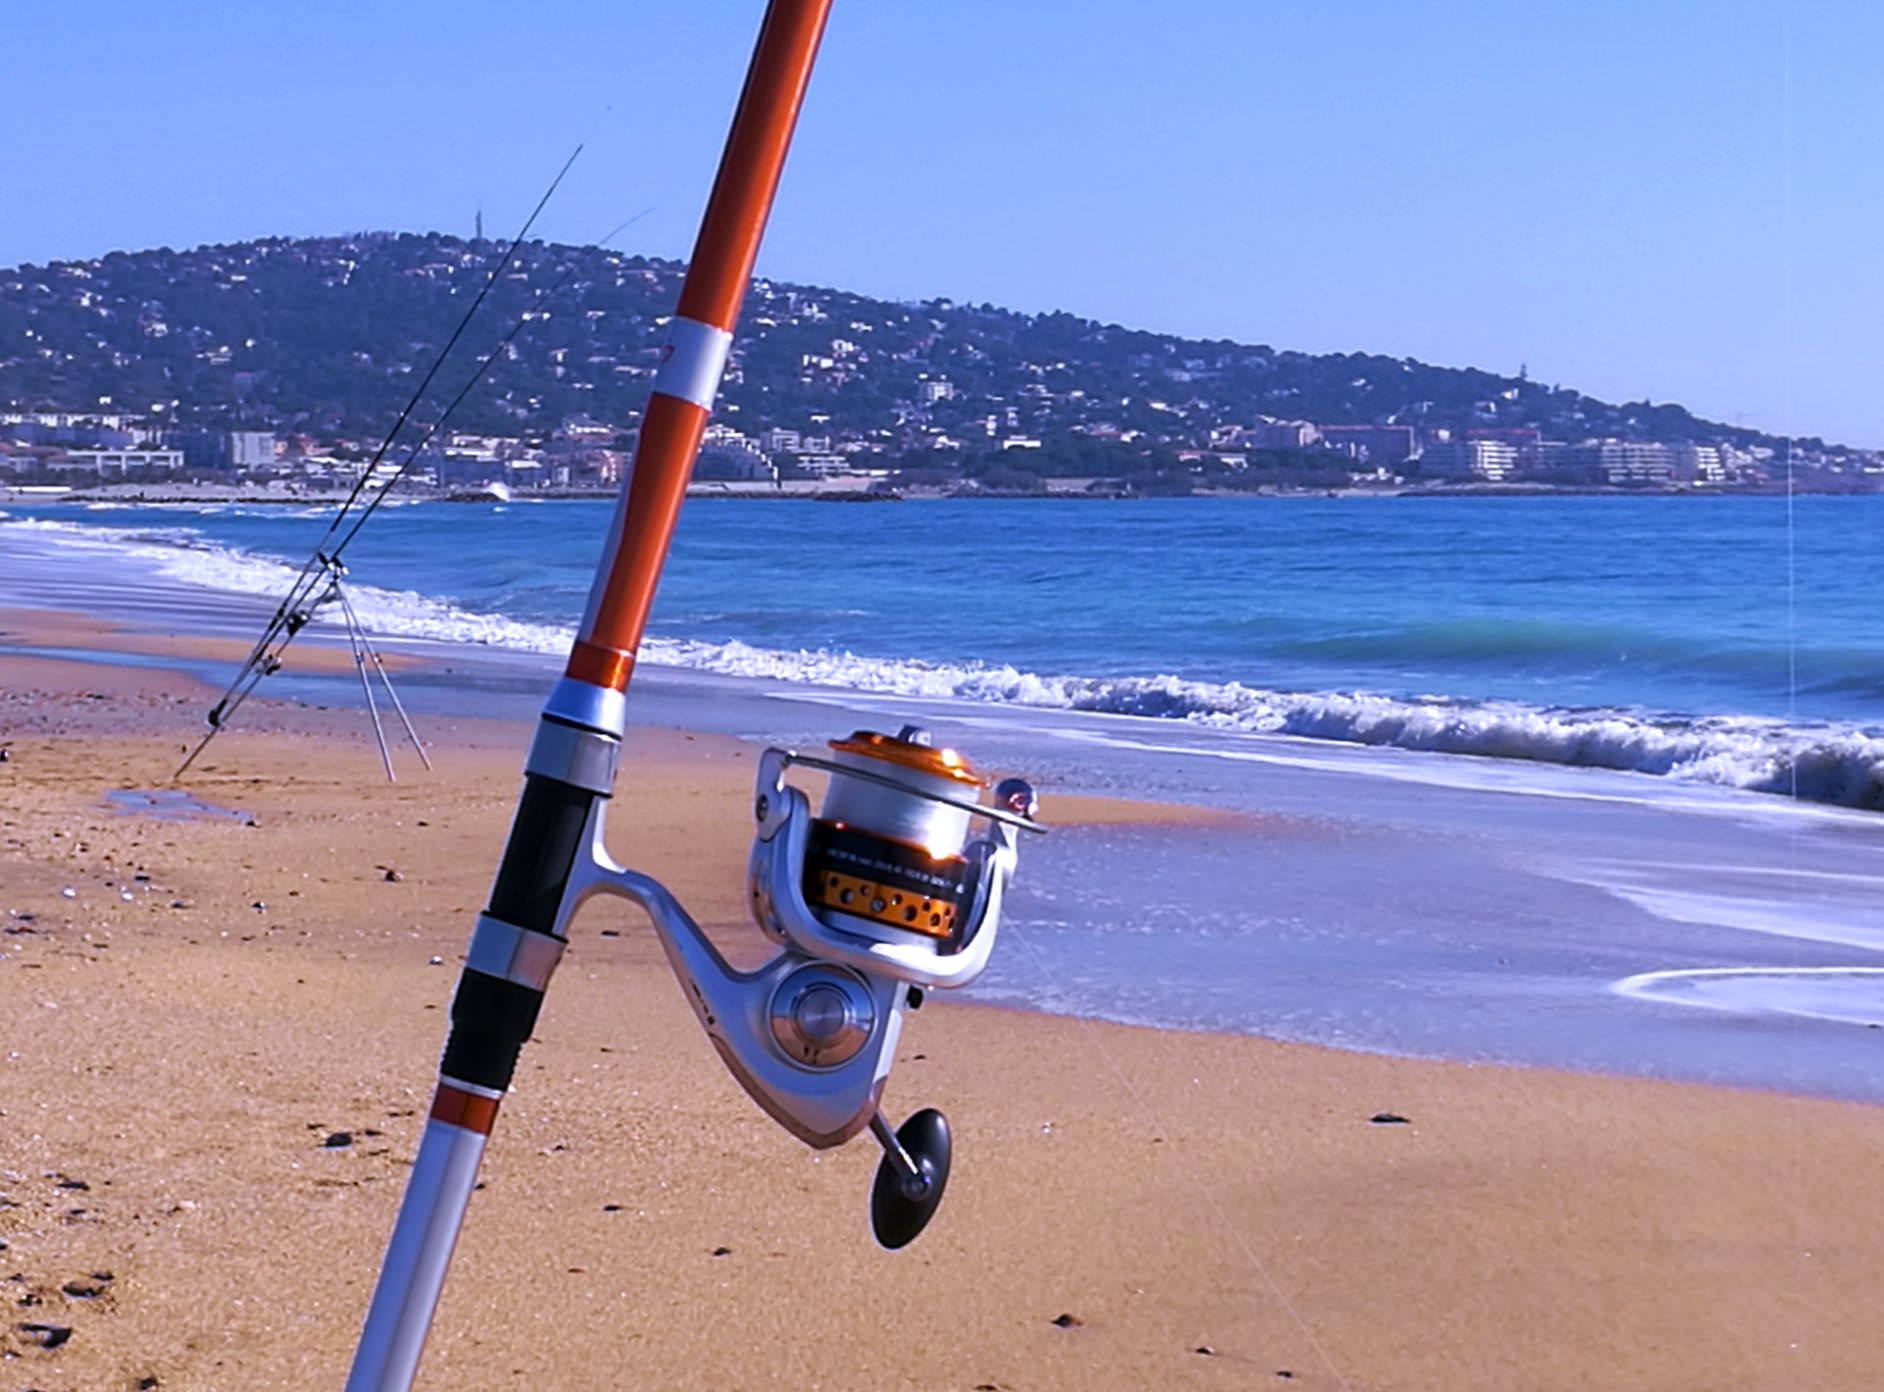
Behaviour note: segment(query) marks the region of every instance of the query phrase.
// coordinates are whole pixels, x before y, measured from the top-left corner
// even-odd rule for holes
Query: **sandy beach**
[[[865,1211],[874,1147],[813,1154],[767,1121],[726,1076],[692,1020],[645,924],[608,905],[582,918],[496,1133],[428,1350],[422,1387],[1214,1388],[1865,1388],[1884,1366],[1874,1292],[1884,1275],[1875,1175],[1884,1158],[1884,1112],[1871,1106],[1526,1070],[1403,1061],[1247,1038],[1129,1028],[934,1000],[909,1022],[886,1101],[894,1114],[940,1105],[957,1127],[956,1175],[934,1228],[900,1255],[871,1244]],[[187,786],[212,811],[181,821],[109,803],[111,789],[161,789],[213,693],[165,672],[14,657],[0,662],[0,898],[0,1276],[6,1277],[5,1382],[39,1389],[336,1387],[345,1369],[429,1095],[456,964],[510,812],[526,728],[471,720],[432,726],[437,772],[384,784],[358,714],[256,701]],[[637,731],[611,825],[615,854],[664,877],[727,944],[758,945],[741,904],[752,747],[717,736]],[[1061,822],[1183,817],[1183,809],[1052,804]]]

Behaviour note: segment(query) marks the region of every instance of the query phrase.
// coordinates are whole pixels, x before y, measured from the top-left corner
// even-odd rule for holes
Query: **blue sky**
[[[1883,6],[1828,3],[1480,3],[1432,0],[1140,0],[838,0],[760,270],[892,297],[950,297],[1315,351],[1362,350],[1516,372],[1616,399],[1675,400],[1716,419],[1884,448],[1873,340],[1884,323]],[[16,6],[6,17],[9,175],[0,213],[0,264],[94,255],[113,249],[375,228],[468,230],[480,201],[493,236],[514,228],[572,146],[588,147],[538,231],[582,241],[651,206],[622,244],[654,255],[686,255],[761,12],[759,0],[572,0],[535,6],[340,3],[317,6],[90,4]]]

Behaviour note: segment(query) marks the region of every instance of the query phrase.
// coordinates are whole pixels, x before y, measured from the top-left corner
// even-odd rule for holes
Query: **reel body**
[[[670,892],[658,881],[613,863],[603,846],[600,801],[590,815],[587,864],[579,863],[563,908],[566,919],[587,896],[602,893],[626,897],[646,909],[695,1013],[731,1073],[770,1116],[813,1148],[836,1147],[869,1127],[886,1150],[872,1203],[873,1225],[882,1245],[898,1248],[918,1234],[939,1201],[949,1168],[949,1133],[941,1113],[926,1109],[895,1132],[878,1109],[906,1010],[919,1006],[923,989],[965,986],[985,969],[997,936],[1004,893],[1015,866],[1019,830],[1037,831],[1033,790],[1019,779],[1000,784],[990,805],[977,800],[985,784],[954,751],[933,748],[922,731],[908,726],[895,737],[865,731],[832,743],[830,759],[771,748],[759,760],[754,803],[755,837],[748,865],[749,904],[758,927],[780,947],[774,958],[752,972],[733,969]],[[785,780],[793,765],[823,770],[830,780],[816,815],[805,792]]]

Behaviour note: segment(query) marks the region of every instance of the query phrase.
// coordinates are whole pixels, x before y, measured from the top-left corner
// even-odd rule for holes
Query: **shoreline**
[[[873,1249],[862,1216],[874,1156],[864,1143],[812,1154],[771,1125],[724,1074],[681,999],[649,931],[632,914],[585,910],[497,1130],[428,1351],[427,1378],[443,1386],[618,1387],[625,1366],[651,1385],[1119,1389],[1153,1386],[1414,1389],[1867,1385],[1884,1355],[1870,1294],[1884,1269],[1884,1204],[1866,1178],[1884,1161],[1884,1107],[1539,1070],[1418,1062],[1238,1036],[1146,1029],[934,999],[906,1028],[886,1101],[895,1115],[939,1104],[958,1128],[955,1177],[934,1228],[902,1255]],[[246,817],[170,821],[109,809],[103,790],[160,786],[205,690],[158,671],[0,657],[7,909],[0,945],[0,1015],[8,1024],[0,1241],[34,1307],[17,1318],[73,1331],[49,1350],[10,1324],[0,1338],[34,1386],[268,1387],[336,1384],[348,1356],[433,1074],[451,976],[511,806],[527,725],[458,719],[432,727],[440,772],[385,785],[358,715],[259,698],[189,782],[197,796]],[[741,889],[752,749],[718,736],[636,728],[610,841],[667,881],[730,949],[754,946]],[[752,1339],[726,1340],[725,1321],[772,1309],[802,1270],[819,1271],[818,1291]]]
[[[1268,486],[1250,489],[1199,488],[1184,494],[1136,494],[1089,487],[1110,480],[1048,480],[1049,486],[1039,492],[921,487],[876,490],[885,480],[864,476],[845,476],[827,480],[788,480],[781,485],[732,482],[692,482],[686,490],[686,499],[845,502],[1025,501],[1135,502],[1170,497],[1195,500],[1406,499],[1599,497],[1604,498],[1786,498],[1783,483],[1736,486],[1688,485],[1653,486],[1460,483],[1335,488]],[[299,489],[205,483],[172,485],[129,483],[44,491],[0,484],[0,504],[67,503],[133,503],[144,506],[261,505],[300,507],[342,503],[350,495],[347,489]],[[479,505],[561,501],[616,501],[619,488],[534,488],[505,499],[460,488],[401,487],[390,495],[395,501]],[[1793,497],[1877,497],[1884,489],[1812,488],[1796,488]]]
[[[25,683],[45,672],[71,680],[82,670],[107,691],[137,683],[181,682],[198,693],[194,709],[206,709],[222,689],[222,676],[249,647],[244,641],[205,633],[158,632],[53,610],[0,608],[0,674]],[[1215,835],[1246,854],[1262,841],[1322,843],[1326,828],[1285,813],[1237,808],[1202,799],[1157,799],[1051,790],[1047,794],[1048,823],[1060,832],[1107,832],[1100,856],[1116,855],[1120,834],[1139,833],[1135,859],[1165,859],[1182,843],[1164,838],[1161,831],[1181,832],[1187,842]],[[284,664],[284,681],[299,673],[339,698],[337,708],[308,695],[261,697],[266,729],[326,729],[334,736],[366,744],[367,716],[357,705],[352,658],[334,635],[310,631]],[[1800,977],[1866,978],[1873,969],[1840,960],[1842,965],[1663,967],[1631,974],[1608,987],[1612,993],[1652,1007],[1661,1001],[1652,983],[1666,980],[1672,996],[1708,1006],[1692,992],[1695,982],[1720,977],[1786,982]],[[1458,1046],[1357,1040],[1332,1047],[1382,1058],[1456,1066],[1496,1066],[1682,1082],[1682,1072],[1512,1057],[1481,1058]],[[1325,1042],[1264,1025],[1191,1023],[1139,1019],[1139,1013],[1051,1005],[1008,989],[972,1004],[1119,1025],[1318,1045]],[[424,696],[414,707],[427,738],[441,713],[447,730],[479,729],[479,743],[521,745],[535,715],[535,698],[510,701],[506,719],[467,714],[477,703],[428,712]],[[389,653],[386,664],[402,683],[415,676],[476,692],[487,678],[432,653]],[[1702,1078],[1701,1083],[1781,1096],[1821,1097],[1884,1104],[1884,1084],[1852,1091],[1809,1085],[1797,1077],[1783,1082]],[[692,721],[683,711],[677,724],[669,714],[632,728],[641,735],[721,744],[743,760],[758,748],[749,736],[736,738]],[[385,734],[395,763],[410,765],[410,751],[389,719]],[[210,748],[219,751],[244,734],[246,718],[233,723]],[[203,726],[187,722],[178,734],[177,753],[193,746]],[[1029,858],[1032,875],[1021,880],[1023,895],[1042,869]],[[1869,1016],[1831,1017],[1862,1027]],[[642,685],[662,678],[651,668]]]
[[[1581,768],[1650,775],[1677,788],[1716,787],[1828,805],[1884,811],[1884,733],[1867,706],[1840,695],[1791,717],[1770,692],[1712,693],[1702,678],[1683,687],[1680,679],[1634,691],[1573,671],[1567,690],[1524,681],[1476,682],[1468,661],[1452,687],[1394,674],[1390,663],[1367,681],[1283,670],[1247,683],[1234,661],[1178,667],[1192,676],[1173,676],[1156,653],[1140,654],[1139,665],[1024,668],[998,658],[922,657],[921,635],[874,645],[852,632],[800,647],[735,630],[717,640],[656,633],[642,650],[643,666],[857,691],[864,698],[957,697],[1001,711],[1162,716],[1171,728],[1212,727],[1233,735],[1308,740],[1333,752],[1344,747],[1410,752],[1485,767],[1484,781]],[[207,511],[182,529],[205,542],[166,542],[168,519],[146,516],[130,526],[110,514],[0,520],[16,539],[14,556],[0,555],[0,584],[26,591],[76,584],[110,601],[112,570],[141,571],[180,604],[193,592],[227,613],[272,603],[299,563],[279,558],[289,544],[235,542],[216,537],[279,530],[272,515],[215,523],[216,503],[177,504]],[[368,626],[392,644],[410,640],[471,643],[484,652],[560,653],[572,635],[567,616],[536,605],[521,617],[490,603],[439,597],[461,591],[410,571],[403,577],[353,588]],[[526,520],[488,518],[491,533],[539,538],[556,525],[549,513]],[[1489,640],[1469,623],[1436,641],[1474,646]],[[438,512],[406,512],[416,535],[443,522]],[[459,585],[480,586],[477,574],[461,574]],[[861,530],[845,517],[839,531]]]

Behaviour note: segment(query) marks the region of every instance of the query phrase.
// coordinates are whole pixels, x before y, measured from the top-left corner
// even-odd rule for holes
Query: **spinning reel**
[[[965,986],[984,970],[994,945],[1005,890],[1016,863],[1018,831],[1038,832],[1034,789],[1021,779],[1004,780],[986,805],[978,797],[985,784],[954,750],[935,748],[926,732],[910,725],[893,737],[864,730],[832,743],[830,758],[770,748],[759,761],[754,806],[756,833],[748,868],[749,903],[757,924],[781,949],[767,964],[746,973],[730,966],[664,885],[609,860],[595,818],[587,870],[578,865],[567,911],[594,892],[629,898],[646,909],[696,1014],[732,1074],[768,1114],[813,1148],[835,1147],[868,1127],[884,1150],[871,1202],[873,1231],[883,1247],[900,1248],[921,1232],[940,1202],[950,1169],[950,1130],[941,1112],[924,1108],[894,1130],[879,1107],[905,1010],[919,1008],[924,989]],[[823,771],[830,779],[816,816],[805,792],[785,782],[793,765]],[[976,822],[986,833],[970,840]]]

